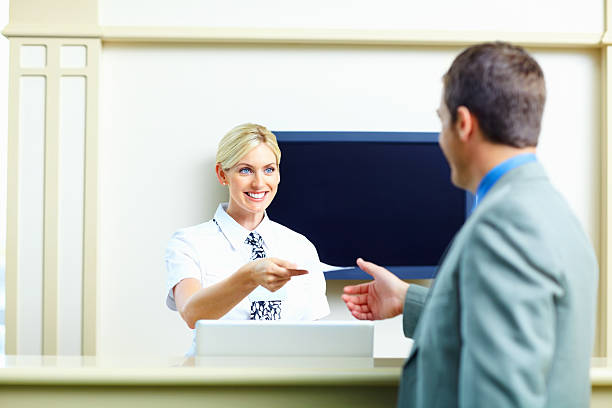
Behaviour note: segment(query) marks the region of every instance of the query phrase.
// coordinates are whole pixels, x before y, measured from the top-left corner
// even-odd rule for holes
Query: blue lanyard
[[[474,210],[487,193],[492,187],[504,174],[513,169],[527,163],[532,162],[537,160],[535,154],[531,153],[524,153],[510,158],[499,164],[489,171],[481,181],[477,189],[474,205]]]

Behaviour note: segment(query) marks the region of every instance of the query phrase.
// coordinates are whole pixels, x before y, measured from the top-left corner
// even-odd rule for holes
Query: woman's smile
[[[251,200],[259,202],[264,200],[265,196],[268,192],[266,191],[262,191],[264,192],[247,192],[245,193]]]

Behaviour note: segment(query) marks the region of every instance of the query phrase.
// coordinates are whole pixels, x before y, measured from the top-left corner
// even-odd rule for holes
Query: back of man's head
[[[546,96],[546,92],[543,72],[538,64],[523,48],[506,43],[496,42],[476,45],[466,49],[456,58],[443,78],[444,86],[444,101],[451,115],[452,122],[456,122],[458,106],[465,106],[477,119],[484,136],[492,142],[520,148],[537,145]]]

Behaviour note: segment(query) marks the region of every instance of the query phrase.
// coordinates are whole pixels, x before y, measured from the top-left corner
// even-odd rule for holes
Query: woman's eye
[[[275,168],[271,167],[267,168],[263,171],[267,174],[272,174],[275,170]]]
[[[251,173],[251,169],[247,168],[241,168],[239,171],[240,174],[249,174]]]

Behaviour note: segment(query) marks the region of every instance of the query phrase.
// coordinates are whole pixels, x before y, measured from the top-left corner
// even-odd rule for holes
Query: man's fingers
[[[363,304],[358,304],[353,302],[355,296],[343,295],[342,299],[346,304],[349,311],[354,317],[360,320],[374,320],[374,316],[367,303]]]
[[[370,313],[371,311],[368,305],[366,304],[356,304],[348,301],[347,306],[348,306],[350,311],[352,312],[354,311],[362,313]]]
[[[370,283],[364,283],[362,284],[349,286],[345,286],[344,289],[344,293],[347,294],[353,294],[368,293],[369,289]]]
[[[370,275],[376,279],[381,273],[387,272],[387,270],[371,262],[364,261],[362,258],[358,258],[356,262],[359,268]]]
[[[356,318],[360,320],[374,320],[373,318],[373,314],[371,313],[364,313],[355,311],[351,311],[352,315]]]
[[[352,302],[351,300],[343,299],[346,303],[347,307],[351,313],[361,313],[370,314],[373,312],[372,311],[367,304],[357,304]]]
[[[344,294],[343,293],[342,298],[345,302],[350,302],[354,304],[360,305],[365,304],[367,305],[367,294],[363,294],[351,295]]]

